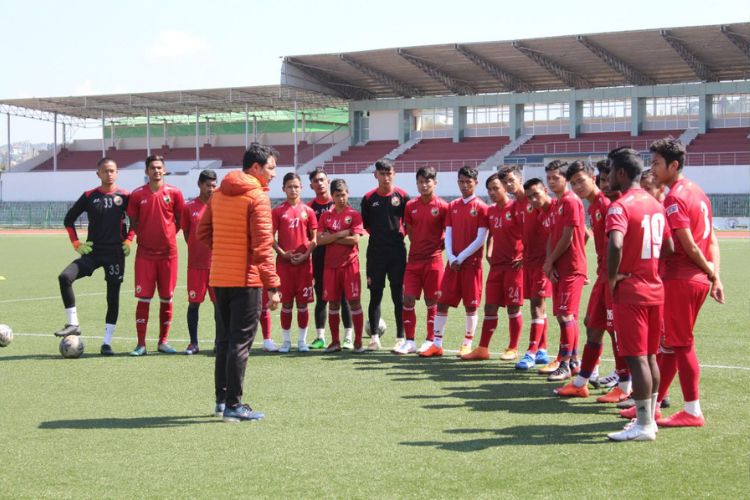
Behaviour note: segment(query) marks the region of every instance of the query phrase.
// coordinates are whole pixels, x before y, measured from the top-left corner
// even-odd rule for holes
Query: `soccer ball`
[[[378,327],[377,335],[381,336],[386,332],[387,326],[385,320],[381,317],[379,322]],[[372,334],[369,320],[367,320],[364,325],[366,334],[369,336],[372,336]]]
[[[59,345],[60,354],[65,358],[78,358],[84,353],[84,344],[80,337],[76,335],[69,335],[62,338]]]
[[[5,347],[10,344],[13,339],[13,331],[9,326],[4,324],[0,324],[0,347]]]

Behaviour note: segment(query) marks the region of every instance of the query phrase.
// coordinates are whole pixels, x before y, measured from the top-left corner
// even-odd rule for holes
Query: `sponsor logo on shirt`
[[[418,210],[417,209],[414,209],[410,212],[413,214],[419,213],[418,212]]]
[[[623,213],[623,211],[621,207],[617,206],[613,206],[612,208],[611,206],[608,212],[608,215],[622,215]]]
[[[666,208],[666,214],[669,215],[673,214],[678,212],[679,208],[677,204],[675,203]]]
[[[375,201],[374,203],[373,201],[372,207],[375,207],[380,206],[379,201]]]

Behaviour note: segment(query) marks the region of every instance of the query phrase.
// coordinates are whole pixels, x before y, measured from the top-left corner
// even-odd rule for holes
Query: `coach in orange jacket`
[[[244,154],[242,171],[233,171],[224,178],[209,202],[197,230],[197,237],[212,249],[209,285],[215,288],[217,313],[215,378],[216,400],[215,414],[227,422],[262,419],[264,415],[242,403],[243,383],[249,350],[256,334],[263,290],[267,288],[271,310],[277,308],[280,299],[278,291],[280,281],[276,271],[274,258],[271,208],[267,185],[274,178],[278,154],[274,149],[253,143]]]

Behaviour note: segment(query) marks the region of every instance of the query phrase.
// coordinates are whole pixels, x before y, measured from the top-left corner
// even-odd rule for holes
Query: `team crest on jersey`
[[[196,292],[194,290],[190,290],[189,292],[189,296],[191,299],[195,299],[196,296]]]
[[[391,199],[391,205],[395,207],[399,206],[401,202],[399,198],[395,196],[394,195]]]
[[[120,206],[123,204],[123,200],[121,196],[117,195],[113,196],[113,201],[114,205],[119,206]]]
[[[506,212],[505,217],[506,220],[511,220],[512,216],[513,215],[509,212]]]
[[[166,204],[170,203],[171,199],[169,195],[164,195],[163,199]]]
[[[528,205],[527,205],[526,209],[528,213],[532,213],[533,209],[533,208],[530,204]]]
[[[300,217],[304,220],[308,219],[308,215],[307,212],[302,212]]]
[[[431,211],[431,215],[433,216],[437,216],[439,215],[439,211],[438,208],[432,208]]]
[[[345,224],[350,224],[352,221],[352,217],[350,216],[346,216],[344,220]]]
[[[602,219],[602,215],[600,211],[597,211],[595,216],[597,221],[600,221]]]
[[[561,215],[563,214],[563,208],[561,205],[558,210],[558,214]]]
[[[141,293],[142,289],[140,285],[137,285],[136,288],[136,293]]]
[[[473,216],[477,216],[477,210],[473,208],[473,209],[470,210],[470,215]]]

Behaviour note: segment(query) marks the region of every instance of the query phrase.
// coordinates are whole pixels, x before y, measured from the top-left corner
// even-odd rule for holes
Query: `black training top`
[[[64,219],[64,225],[69,234],[72,241],[79,239],[74,226],[75,222],[85,211],[88,215],[88,232],[87,241],[91,241],[95,248],[103,246],[120,246],[127,237],[126,210],[129,197],[129,193],[125,190],[118,188],[111,192],[104,192],[97,188],[85,192],[68,211]]]
[[[316,216],[318,223],[323,213],[329,210],[334,203],[332,199],[324,203],[319,203],[316,198],[306,204],[311,208],[312,208]],[[325,246],[316,246],[312,254],[312,262],[314,269],[322,269],[324,265],[325,253]]]
[[[405,207],[410,198],[408,194],[399,188],[394,188],[392,192],[384,196],[378,193],[376,189],[364,194],[361,205],[361,212],[365,229],[370,233],[368,248],[379,249],[385,249],[397,247],[404,248],[405,227],[404,222]]]

